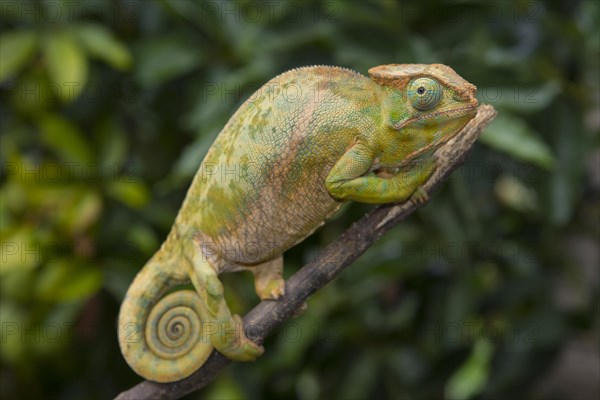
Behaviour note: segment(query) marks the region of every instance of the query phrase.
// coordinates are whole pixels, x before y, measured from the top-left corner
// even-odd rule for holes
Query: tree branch
[[[318,258],[304,266],[286,282],[286,295],[277,301],[262,301],[243,318],[247,336],[260,344],[274,329],[292,316],[312,294],[324,286],[361,255],[379,238],[422,205],[414,205],[408,201],[401,204],[379,206],[355,223],[338,238],[324,249]],[[462,164],[473,144],[483,130],[495,116],[496,112],[492,106],[481,105],[476,116],[457,136],[435,152],[437,168],[433,175],[422,188],[431,196],[458,166]],[[166,399],[176,399],[203,387],[215,379],[221,370],[232,361],[218,352],[214,351],[203,366],[191,376],[180,381],[164,384],[145,381],[120,394],[115,400]]]

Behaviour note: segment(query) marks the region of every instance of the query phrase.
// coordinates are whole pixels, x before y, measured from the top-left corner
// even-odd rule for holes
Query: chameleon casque
[[[441,64],[392,64],[371,68],[367,77],[346,68],[323,66],[297,68],[273,78],[241,105],[220,133],[201,164],[166,240],[135,278],[124,299],[119,316],[119,342],[126,361],[140,376],[153,381],[168,382],[183,379],[200,368],[214,348],[233,360],[250,361],[263,354],[263,347],[244,336],[241,317],[231,314],[224,298],[224,289],[217,275],[223,272],[249,270],[253,272],[256,291],[261,300],[277,300],[285,291],[282,253],[314,232],[346,201],[380,204],[404,201],[422,202],[427,197],[420,187],[435,170],[434,150],[455,136],[477,113],[476,87],[463,79],[449,67]],[[172,290],[191,282],[195,290]]]

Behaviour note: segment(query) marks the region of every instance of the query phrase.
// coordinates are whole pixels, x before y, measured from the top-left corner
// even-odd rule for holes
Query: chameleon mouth
[[[393,129],[399,130],[407,126],[416,122],[423,121],[429,121],[437,118],[444,117],[447,121],[465,116],[471,114],[475,114],[478,107],[477,103],[473,103],[466,106],[460,107],[454,109],[441,111],[436,112],[422,115],[408,119],[399,123],[392,125]]]

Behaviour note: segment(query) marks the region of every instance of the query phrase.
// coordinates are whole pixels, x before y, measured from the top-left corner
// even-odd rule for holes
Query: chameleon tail
[[[165,294],[175,286],[189,282],[186,275],[177,275],[172,271],[182,270],[182,265],[165,265],[167,259],[159,251],[138,274],[130,287],[122,304],[119,317],[119,343],[123,356],[134,371],[148,380],[159,382],[169,382],[179,380],[187,377],[201,367],[213,349],[209,339],[202,336],[203,326],[200,314],[202,303],[197,293],[191,290],[183,290]]]

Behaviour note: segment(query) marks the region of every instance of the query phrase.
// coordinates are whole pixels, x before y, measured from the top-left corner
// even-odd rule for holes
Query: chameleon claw
[[[260,291],[259,296],[261,300],[277,300],[285,294],[285,281],[281,278],[277,278],[279,279],[274,279],[268,282],[268,284]]]
[[[421,187],[418,187],[408,200],[414,205],[419,205],[423,204],[429,200],[429,196],[427,192]]]

